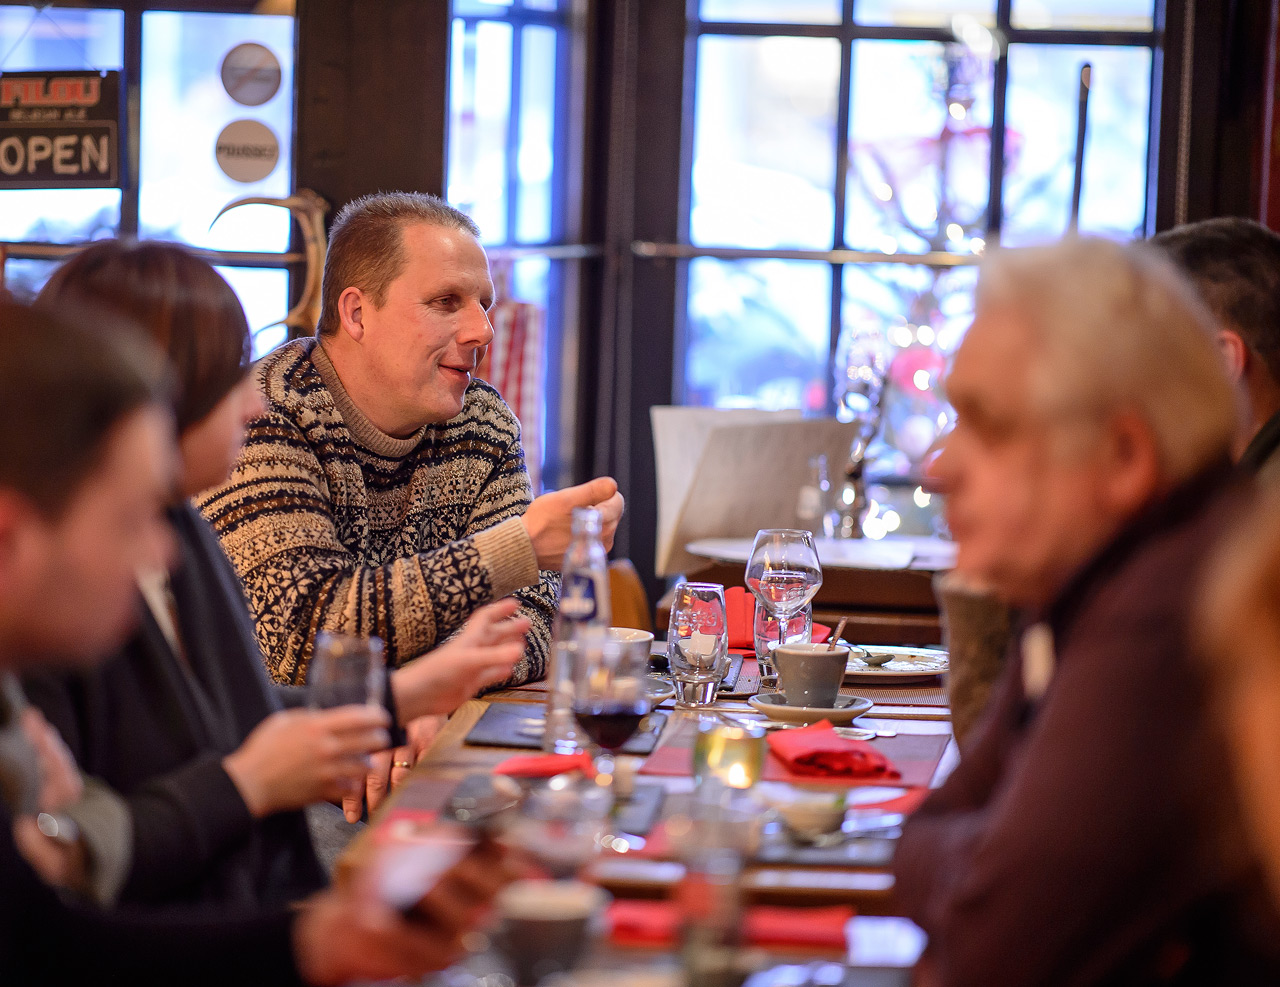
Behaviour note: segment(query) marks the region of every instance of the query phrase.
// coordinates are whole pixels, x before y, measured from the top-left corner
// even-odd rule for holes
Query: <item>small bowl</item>
[[[840,831],[845,818],[846,806],[844,797],[825,793],[803,794],[798,793],[791,798],[777,803],[776,809],[788,829],[800,838],[813,842]]]

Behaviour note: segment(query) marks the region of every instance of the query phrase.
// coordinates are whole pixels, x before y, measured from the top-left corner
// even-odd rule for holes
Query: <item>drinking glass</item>
[[[822,583],[822,572],[813,537],[809,531],[794,529],[762,529],[757,533],[745,572],[745,582],[756,598],[775,619],[784,624],[811,602]]]
[[[385,670],[383,641],[377,637],[358,637],[321,631],[317,636],[311,661],[307,671],[308,703],[312,708],[320,709],[348,705],[382,706]]]
[[[762,686],[776,688],[777,673],[773,658],[773,649],[780,644],[809,643],[812,638],[812,604],[807,604],[782,624],[757,599],[755,603],[753,628],[754,648],[758,664]],[[779,634],[780,625],[784,633]]]
[[[599,749],[596,759],[596,771],[605,785],[610,784],[613,776],[613,754],[633,736],[651,709],[651,699],[646,687],[649,654],[620,640],[601,639],[597,641],[583,641],[573,657],[574,717],[583,730]]]
[[[608,792],[591,782],[577,779],[570,775],[558,775],[549,780],[546,786],[533,788],[524,802],[519,817],[506,829],[503,839],[526,851],[552,878],[562,880],[572,878],[599,852],[601,836],[605,833],[611,805]]]
[[[718,686],[728,669],[728,626],[723,586],[717,583],[683,582],[676,587],[670,613],[668,636],[668,658],[678,703],[683,706],[704,706],[714,703]]]

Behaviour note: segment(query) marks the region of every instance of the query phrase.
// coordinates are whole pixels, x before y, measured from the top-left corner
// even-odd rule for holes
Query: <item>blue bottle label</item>
[[[591,575],[584,573],[571,573],[566,575],[563,582],[560,609],[561,614],[565,619],[576,622],[586,622],[595,618],[597,614],[596,584]]]

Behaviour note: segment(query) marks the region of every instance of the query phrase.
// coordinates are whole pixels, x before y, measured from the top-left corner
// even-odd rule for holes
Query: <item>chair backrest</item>
[[[654,631],[652,610],[643,584],[633,563],[627,559],[618,559],[609,562],[609,573],[612,620],[613,626],[631,628],[648,631]]]

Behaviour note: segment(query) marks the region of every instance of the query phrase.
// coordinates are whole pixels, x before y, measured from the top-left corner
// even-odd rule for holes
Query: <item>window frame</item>
[[[121,188],[120,218],[117,236],[137,238],[139,230],[140,176],[140,117],[143,14],[152,11],[168,11],[182,13],[229,13],[252,14],[258,5],[254,0],[169,0],[159,3],[142,0],[89,0],[63,4],[54,0],[48,8],[117,10],[123,12],[122,67],[126,113],[124,182]],[[301,286],[306,258],[300,247],[297,230],[291,225],[289,247],[284,251],[227,251],[188,247],[192,253],[216,266],[285,270],[288,275],[287,303],[292,305]],[[42,241],[0,241],[0,247],[9,259],[59,261],[82,249],[86,244]],[[29,7],[34,5],[28,0],[0,0],[0,7]],[[296,188],[296,155],[289,182],[290,192]],[[294,133],[289,135],[290,142],[296,142],[296,96],[295,92]],[[294,45],[295,65],[297,58],[297,33],[295,16]]]
[[[951,28],[858,24],[855,19],[857,0],[842,0],[839,24],[703,21],[699,15],[699,0],[686,0],[685,86],[678,238],[675,243],[634,242],[633,251],[639,257],[685,261],[701,258],[728,260],[803,260],[828,262],[832,269],[827,378],[831,381],[843,322],[845,265],[870,263],[939,269],[979,264],[982,254],[936,251],[917,253],[849,249],[845,239],[854,45],[862,40],[955,42]],[[832,249],[828,250],[699,246],[692,244],[690,232],[693,154],[692,115],[698,76],[698,41],[704,37],[786,37],[838,39],[841,47],[836,127],[835,170]],[[1004,217],[1003,193],[1010,46],[1016,44],[1147,48],[1151,53],[1147,130],[1147,184],[1142,228],[1148,236],[1154,232],[1156,180],[1159,153],[1160,89],[1166,12],[1164,3],[1154,2],[1151,31],[1098,30],[1015,27],[1012,22],[1012,0],[996,0],[994,31],[1005,39],[992,63],[992,117],[988,168],[989,190],[985,242],[990,247],[998,246]],[[688,391],[684,380],[688,309],[675,312],[677,349],[672,393],[682,404]],[[679,296],[684,299],[688,291],[688,263],[679,264]],[[827,412],[835,412],[834,397],[829,391]]]

